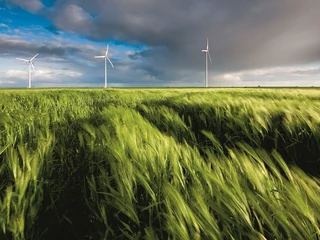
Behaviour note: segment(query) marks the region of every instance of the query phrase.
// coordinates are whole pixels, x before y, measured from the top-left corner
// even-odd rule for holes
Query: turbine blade
[[[105,56],[96,56],[93,58],[105,58]]]
[[[32,63],[31,61],[30,63],[33,70],[34,71],[36,71],[33,64]]]
[[[210,57],[210,52],[208,50],[208,54],[211,65],[212,64],[211,55]]]
[[[107,56],[109,48],[109,45],[107,45],[107,48],[105,56]]]
[[[18,60],[25,61],[23,62],[28,62],[30,61],[25,59],[19,58],[15,58]]]
[[[110,59],[107,57],[108,60],[113,68],[114,68],[114,67]]]
[[[30,61],[33,61],[39,54],[38,52],[33,58],[32,57]]]
[[[208,38],[207,39],[207,52],[209,48]]]

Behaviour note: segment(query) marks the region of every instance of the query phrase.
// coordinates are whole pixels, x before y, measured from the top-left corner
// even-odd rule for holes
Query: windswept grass
[[[317,90],[226,89],[206,90],[66,90],[6,91],[0,92],[0,239],[178,239],[320,239],[320,163],[320,101]]]

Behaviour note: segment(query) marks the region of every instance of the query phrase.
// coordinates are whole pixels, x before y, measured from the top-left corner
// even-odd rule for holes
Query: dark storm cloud
[[[177,67],[203,69],[203,56],[200,50],[205,47],[205,39],[209,36],[211,53],[215,70],[220,71],[234,71],[238,70],[281,65],[307,63],[320,60],[320,33],[318,25],[320,21],[320,2],[316,0],[270,0],[266,1],[258,0],[226,0],[222,1],[210,0],[130,0],[112,0],[107,2],[103,0],[84,0],[80,2],[73,0],[58,1],[53,8],[49,10],[51,19],[57,28],[85,35],[89,38],[96,40],[101,40],[115,39],[132,43],[143,43],[151,47],[164,46],[169,51],[140,52],[129,56],[133,59],[140,57],[152,57],[157,64],[167,66],[169,71]]]

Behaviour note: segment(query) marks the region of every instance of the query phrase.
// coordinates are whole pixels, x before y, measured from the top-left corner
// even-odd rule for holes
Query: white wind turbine
[[[95,58],[104,58],[105,62],[105,84],[104,88],[107,88],[107,60],[108,60],[113,68],[114,68],[114,67],[111,61],[108,57],[107,54],[108,56],[109,45],[107,45],[107,49],[105,55],[106,56],[95,56]]]
[[[28,88],[31,88],[31,68],[32,68],[34,72],[35,70],[34,66],[32,62],[39,54],[38,52],[36,55],[29,60],[24,59],[20,58],[16,58],[16,59],[26,62],[28,62],[29,66],[29,81]]]
[[[208,37],[207,40],[207,48],[204,50],[201,51],[206,54],[205,59],[205,68],[206,66],[205,73],[205,86],[207,89],[208,85],[208,55],[209,57],[211,65],[212,63],[211,57],[210,55],[209,48]]]

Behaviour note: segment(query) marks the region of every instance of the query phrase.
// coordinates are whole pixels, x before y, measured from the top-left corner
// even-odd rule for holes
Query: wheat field
[[[52,89],[0,90],[0,239],[142,239],[151,240],[160,239],[183,240],[213,239],[222,240],[266,239],[319,240],[320,233],[320,89],[224,89]]]

